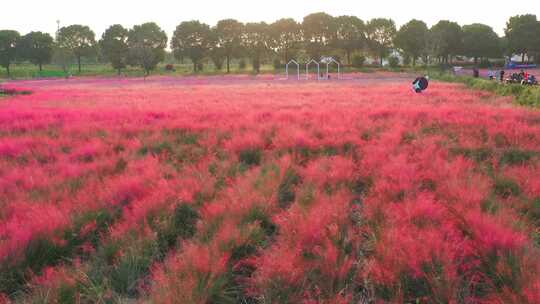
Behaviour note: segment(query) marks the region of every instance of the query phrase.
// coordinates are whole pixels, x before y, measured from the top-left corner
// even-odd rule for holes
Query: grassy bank
[[[433,78],[441,81],[465,84],[469,88],[489,91],[501,96],[513,96],[517,104],[525,106],[540,108],[540,86],[524,86],[516,84],[506,84],[496,81],[492,81],[484,79],[462,76],[455,76],[450,74],[436,73],[430,73],[429,75]]]
[[[165,63],[158,65],[151,75],[172,76],[187,76],[198,75],[202,76],[231,75],[254,75],[252,66],[248,63],[245,67],[241,67],[237,62],[232,63],[230,74],[224,68],[220,70],[215,68],[212,64],[205,65],[203,69],[195,74],[191,63],[174,63],[174,71],[167,71]],[[44,65],[41,73],[36,66],[28,63],[16,63],[11,66],[11,79],[61,78],[67,76],[60,66],[52,64]],[[80,73],[75,65],[70,66],[68,74],[72,76],[83,77],[114,77],[119,74],[108,64],[87,63],[82,65],[82,69]],[[374,73],[380,71],[402,72],[406,70],[402,68],[394,68],[386,67],[382,68],[375,66],[365,66],[360,68],[356,68],[348,66],[341,66],[341,73],[352,73],[356,72],[365,73]],[[121,71],[121,76],[126,77],[144,77],[144,72],[141,68],[129,66]],[[272,64],[265,64],[261,66],[260,74],[285,74],[285,67],[277,69]],[[5,69],[0,69],[0,80],[8,79]],[[300,69],[301,74],[305,74],[305,66],[301,64]],[[291,73],[296,73],[295,66]],[[335,67],[332,67],[332,72],[336,72]],[[326,70],[321,67],[321,71]],[[315,73],[314,69],[311,73]]]
[[[208,65],[204,66],[203,70],[194,74],[192,64],[188,63],[175,63],[173,71],[168,71],[165,64],[158,65],[155,70],[151,72],[151,75],[173,76],[189,76],[193,75],[210,76],[232,74],[232,75],[247,74],[254,74],[252,66],[248,64],[244,67],[241,67],[237,64],[231,64],[231,70],[228,74],[225,69],[218,70],[212,65]],[[34,65],[28,63],[12,64],[10,79],[17,79],[55,78],[65,77],[65,73],[60,66],[52,64],[43,66],[43,71],[39,72],[38,68]],[[85,76],[114,77],[118,75],[117,71],[108,64],[83,64],[80,73],[75,65],[69,68],[68,74],[72,76]],[[144,77],[144,72],[141,68],[135,67],[128,67],[121,70],[121,75],[125,77]],[[261,66],[260,70],[260,74],[264,74],[285,73],[285,69],[275,69],[273,65],[267,64]],[[7,79],[7,75],[4,69],[0,69],[0,79]],[[360,70],[363,72],[369,72],[373,69],[365,67]],[[344,72],[352,72],[351,68],[344,68]],[[306,72],[301,68],[301,73]]]

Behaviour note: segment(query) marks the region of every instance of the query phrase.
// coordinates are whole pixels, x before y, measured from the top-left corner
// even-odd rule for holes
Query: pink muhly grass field
[[[44,300],[49,303],[146,301],[154,303],[366,303],[370,302],[449,303],[540,303],[540,111],[512,106],[511,100],[457,85],[433,82],[424,94],[413,93],[408,79],[387,73],[350,80],[324,82],[282,81],[269,77],[214,77],[127,79],[80,79],[8,83],[8,87],[29,90],[34,94],[0,98],[0,302]]]

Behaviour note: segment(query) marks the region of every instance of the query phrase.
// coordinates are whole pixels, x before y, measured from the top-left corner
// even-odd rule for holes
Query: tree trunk
[[[196,73],[197,73],[197,63],[194,59],[193,61],[193,72]]]
[[[475,56],[474,59],[474,64],[476,65],[478,62],[478,57]]]
[[[10,67],[9,62],[6,67],[7,73],[7,77],[10,78]]]
[[[42,72],[42,65],[41,61],[38,65],[39,67],[39,71]]]
[[[228,55],[226,56],[227,62],[227,73],[230,73],[230,55]]]
[[[417,66],[416,65],[416,57],[413,56],[413,67]]]
[[[381,53],[380,58],[380,66],[383,67],[383,56]]]
[[[121,68],[118,68],[117,71],[119,77],[121,74]]]
[[[81,55],[77,56],[78,64],[78,71],[80,75],[81,72],[81,56],[79,56]]]
[[[345,51],[347,52],[347,58],[348,64],[350,67],[351,63],[351,51],[349,50]]]
[[[253,60],[253,67],[256,74],[259,74],[260,72],[260,59],[257,55]]]
[[[289,49],[285,48],[284,52],[285,58],[285,62],[283,63],[287,64],[289,61],[288,54],[288,50]]]
[[[525,61],[525,52],[523,52],[522,55],[522,63],[526,62]]]

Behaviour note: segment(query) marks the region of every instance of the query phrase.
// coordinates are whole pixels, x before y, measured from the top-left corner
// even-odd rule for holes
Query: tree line
[[[243,23],[233,19],[222,20],[212,27],[196,20],[183,22],[177,26],[170,41],[170,49],[175,58],[182,61],[187,57],[192,61],[194,73],[202,69],[202,61],[211,60],[218,71],[225,67],[229,73],[231,60],[241,58],[249,58],[255,72],[259,72],[262,61],[273,59],[276,66],[301,57],[319,59],[323,56],[332,56],[347,64],[361,64],[364,59],[360,54],[366,54],[378,59],[381,66],[394,50],[402,55],[406,64],[416,65],[419,59],[425,64],[436,62],[446,64],[456,56],[473,57],[475,63],[484,58],[499,58],[513,54],[521,54],[523,62],[526,58],[540,58],[540,21],[533,14],[513,16],[507,21],[504,37],[499,37],[490,26],[478,23],[461,26],[455,22],[443,20],[429,28],[425,22],[413,19],[398,29],[392,19],[376,18],[366,22],[354,16],[334,16],[321,12],[307,15],[301,23],[289,18],[281,19],[271,24],[263,22]],[[66,69],[75,60],[80,73],[82,58],[99,55],[112,65],[119,73],[129,65],[141,67],[148,75],[165,58],[168,38],[165,32],[155,23],[149,22],[128,29],[118,24],[110,26],[98,41],[89,26],[75,25],[60,28],[54,40],[48,33],[32,32],[22,36],[15,30],[0,30],[0,65],[5,68],[9,76],[11,64],[17,60],[28,61],[38,66],[40,70],[54,58]]]

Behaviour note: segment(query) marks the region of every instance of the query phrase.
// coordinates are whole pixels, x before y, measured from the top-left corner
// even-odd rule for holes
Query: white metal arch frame
[[[326,63],[326,79],[329,79],[329,66],[333,63],[335,63],[337,67],[338,80],[339,79],[341,79],[340,68],[340,63],[336,60],[334,58],[330,57],[331,58],[327,58]]]
[[[321,79],[320,74],[320,64],[316,61],[313,59],[310,60],[310,61],[306,63],[306,80],[309,80],[309,67],[312,63],[316,65],[317,67],[317,80],[319,80]]]
[[[297,71],[297,79],[300,80],[300,64],[294,60],[290,60],[286,65],[286,79],[289,79],[289,65],[293,64],[296,65]]]

